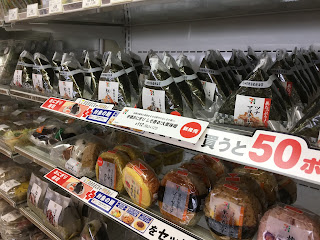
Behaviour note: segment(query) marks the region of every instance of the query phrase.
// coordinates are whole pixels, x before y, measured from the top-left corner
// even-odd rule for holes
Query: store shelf
[[[0,85],[0,94],[3,95],[10,95],[10,87],[5,85]]]
[[[49,97],[40,95],[33,93],[31,93],[14,89],[10,89],[10,96],[13,97],[20,99],[24,99],[29,100],[36,102],[42,103],[48,99],[48,98]]]
[[[42,221],[29,207],[25,206],[19,208],[20,213],[24,216],[38,228],[50,238],[50,239],[55,240],[61,240],[61,239],[46,227],[44,226]]]
[[[18,203],[17,203],[7,196],[7,194],[1,190],[0,191],[0,197],[4,199],[7,203],[11,205],[12,207],[17,208],[17,206],[20,206],[18,205],[24,202]]]
[[[0,139],[0,152],[6,156],[10,158],[14,158],[12,157],[17,153],[15,153],[3,142],[4,141]]]
[[[56,167],[50,160],[49,154],[41,150],[35,146],[16,146],[15,149],[16,153],[17,153],[24,157],[29,159],[39,165],[49,170],[51,170],[55,168]]]

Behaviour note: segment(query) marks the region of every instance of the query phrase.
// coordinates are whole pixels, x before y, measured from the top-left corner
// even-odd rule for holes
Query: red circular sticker
[[[172,115],[181,116],[181,114],[179,112],[175,111],[174,111],[170,113]]]
[[[195,122],[190,122],[186,124],[180,129],[180,133],[182,137],[187,138],[192,138],[198,135],[201,131],[201,125],[199,123]]]
[[[103,160],[100,156],[97,161],[98,166],[100,166],[100,168],[103,164]]]

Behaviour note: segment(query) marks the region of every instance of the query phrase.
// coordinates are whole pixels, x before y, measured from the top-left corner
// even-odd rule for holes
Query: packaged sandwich
[[[157,199],[160,183],[157,176],[152,168],[144,162],[140,160],[133,160],[127,164],[123,170],[123,184],[126,190],[133,202],[142,207],[147,208]]]
[[[316,240],[320,240],[319,216],[305,210],[299,209],[289,205],[278,204],[266,212],[262,218],[259,226],[258,235],[257,239],[261,240],[268,239],[295,239]]]
[[[195,225],[199,220],[201,216],[201,212],[204,206],[204,200],[207,194],[207,189],[204,183],[195,175],[189,172],[187,169],[179,169],[171,170],[163,177],[159,191],[158,196],[158,204],[162,215],[169,220],[180,225],[191,226]]]
[[[119,192],[121,192],[124,190],[123,179],[124,178],[123,174],[123,170],[126,165],[130,160],[130,158],[124,152],[116,150],[108,150],[110,151],[103,152],[99,155],[98,160],[96,164],[96,177],[98,182],[102,184]]]

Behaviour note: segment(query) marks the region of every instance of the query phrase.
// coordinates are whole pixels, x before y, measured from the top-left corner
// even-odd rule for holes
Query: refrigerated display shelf
[[[40,103],[42,103],[48,99],[48,97],[46,96],[41,95],[33,93],[26,92],[14,89],[10,89],[9,91],[9,95],[18,99],[23,99],[32,101]]]
[[[0,142],[0,152],[6,156],[10,158],[14,158],[13,157],[16,153],[11,150],[1,139]]]
[[[18,206],[24,202],[17,203],[7,196],[7,194],[1,190],[0,191],[0,197],[4,199],[7,203],[11,205],[12,207],[17,208],[17,206]]]
[[[26,206],[23,206],[19,208],[20,213],[24,216],[31,222],[39,229],[51,239],[54,240],[61,240],[61,238],[60,238],[46,227],[43,225],[42,221],[30,208]]]

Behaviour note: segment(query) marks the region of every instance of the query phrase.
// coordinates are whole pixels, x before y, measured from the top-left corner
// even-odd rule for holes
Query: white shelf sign
[[[63,12],[62,1],[63,0],[49,0],[49,14],[61,13]]]
[[[38,7],[38,3],[34,3],[36,4],[31,4],[27,5],[27,18],[35,17],[39,16]]]
[[[101,6],[101,0],[83,0],[82,4],[82,8],[86,8],[97,7]]]
[[[209,123],[204,121],[168,114],[145,110],[134,108],[126,108],[121,111],[112,124],[141,130],[170,137],[194,144],[198,141],[201,136],[206,129]]]
[[[117,4],[121,3],[132,2],[132,0],[111,0],[110,3],[113,4]]]
[[[18,8],[13,8],[15,9],[9,9],[8,21],[10,22],[15,21],[17,21],[19,18],[18,12]]]

